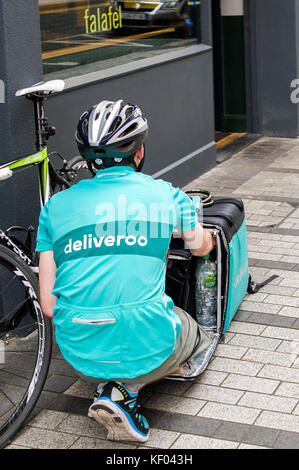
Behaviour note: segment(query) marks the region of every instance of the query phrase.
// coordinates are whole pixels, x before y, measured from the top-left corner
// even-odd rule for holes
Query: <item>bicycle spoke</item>
[[[0,377],[1,375],[0,382],[2,389],[4,385],[16,386],[28,388],[27,387],[31,378],[33,374],[33,367],[32,370],[28,371],[22,371],[22,375],[16,371],[15,373],[10,370],[12,369],[6,370],[8,369],[2,369],[1,372]]]
[[[9,397],[3,390],[0,390],[0,391],[9,402],[14,406],[16,405]]]
[[[37,322],[34,322],[34,323],[23,325],[25,326],[21,326],[11,331],[14,337],[18,333],[19,333],[23,330],[25,330],[34,326],[38,327],[37,326]],[[5,338],[5,334],[4,337]],[[5,339],[3,340],[5,341]]]
[[[5,371],[7,374],[19,379],[29,380],[28,379],[28,377],[20,375],[20,374],[15,373],[10,370],[6,370],[5,368]],[[11,385],[13,385],[12,383]]]
[[[27,303],[30,298],[29,295],[26,299],[21,301],[16,307],[3,317],[4,318],[0,320],[0,326],[2,321],[3,322],[8,318],[13,315],[17,311],[26,303]]]
[[[16,274],[4,287],[0,292],[0,296],[2,296],[3,293],[7,288],[17,277]]]

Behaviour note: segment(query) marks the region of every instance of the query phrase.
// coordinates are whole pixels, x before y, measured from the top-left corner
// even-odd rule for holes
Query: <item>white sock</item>
[[[109,381],[100,383],[99,384],[97,388],[97,393],[99,393],[99,396],[102,392],[104,387],[108,382]]]

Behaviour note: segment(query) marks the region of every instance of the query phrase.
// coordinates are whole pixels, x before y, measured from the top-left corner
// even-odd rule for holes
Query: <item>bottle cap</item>
[[[206,255],[201,257],[204,259],[209,259],[210,258],[210,254],[209,253]]]

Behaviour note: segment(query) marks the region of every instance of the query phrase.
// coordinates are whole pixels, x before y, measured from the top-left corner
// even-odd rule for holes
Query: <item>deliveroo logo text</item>
[[[234,283],[234,288],[237,288],[239,284],[245,275],[247,274],[248,270],[248,264],[246,263],[241,269],[237,277],[235,278]]]

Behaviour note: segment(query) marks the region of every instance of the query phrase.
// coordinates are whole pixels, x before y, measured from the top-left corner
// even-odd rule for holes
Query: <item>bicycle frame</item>
[[[38,272],[38,267],[37,269],[36,265],[32,259],[7,235],[4,231],[0,229],[0,245],[2,245],[13,251],[15,253],[35,272]]]
[[[7,173],[7,175],[12,176],[13,171],[26,168],[27,166],[38,165],[38,170],[39,192],[41,209],[44,206],[50,197],[49,165],[47,143],[50,136],[56,134],[56,129],[48,126],[48,121],[45,116],[44,107],[45,96],[36,94],[31,94],[26,97],[33,101],[35,117],[36,139],[36,148],[37,152],[35,153],[10,162],[4,165],[0,166],[0,180],[1,178],[1,170],[8,169],[11,173]]]
[[[26,167],[39,165],[38,166],[39,193],[41,209],[44,206],[50,197],[49,165],[48,156],[48,151],[47,146],[42,150],[33,154],[10,162],[1,166],[0,167],[0,181],[1,179],[1,170],[7,169],[11,171],[11,174],[7,173],[8,177],[12,176],[12,174],[15,170],[17,171]],[[4,176],[3,179],[7,179]]]
[[[45,96],[37,94],[31,94],[26,97],[33,101],[35,114],[36,142],[36,153],[23,157],[0,166],[0,181],[11,177],[14,173],[25,169],[32,166],[38,166],[38,171],[39,195],[41,209],[50,198],[50,178],[47,142],[50,136],[55,134],[56,129],[48,126],[48,120],[45,118],[44,107]],[[13,251],[29,265],[34,272],[38,269],[30,256],[25,253],[23,243],[16,243],[8,234],[9,229],[5,232],[0,229],[0,243]],[[13,229],[22,229],[20,226]]]

